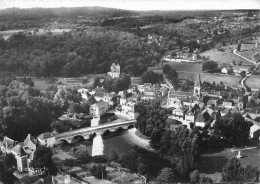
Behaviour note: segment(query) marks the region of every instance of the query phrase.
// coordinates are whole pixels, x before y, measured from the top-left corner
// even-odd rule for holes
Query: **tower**
[[[201,84],[200,75],[201,74],[197,73],[197,77],[195,81],[194,88],[194,95],[197,96],[201,96]]]

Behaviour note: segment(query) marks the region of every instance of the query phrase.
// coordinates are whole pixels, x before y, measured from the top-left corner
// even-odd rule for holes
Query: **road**
[[[234,54],[252,63],[256,66],[254,70],[250,73],[245,76],[241,81],[241,85],[243,86],[246,91],[248,91],[248,89],[245,85],[245,83],[246,79],[250,76],[258,69],[259,65],[259,63],[257,63],[247,58],[246,58],[243,56],[237,53],[237,49],[236,48],[233,52]]]

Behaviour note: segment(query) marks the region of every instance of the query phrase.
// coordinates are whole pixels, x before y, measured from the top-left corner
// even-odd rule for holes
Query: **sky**
[[[94,6],[98,6],[115,8],[131,10],[206,10],[211,10],[218,9],[222,10],[231,9],[260,9],[260,0],[0,0],[0,9],[10,8],[13,7],[26,8],[41,7],[45,8],[64,7],[73,7]]]

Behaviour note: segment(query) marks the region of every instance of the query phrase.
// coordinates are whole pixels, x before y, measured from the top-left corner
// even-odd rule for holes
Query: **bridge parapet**
[[[74,138],[78,137],[78,138],[80,137],[84,139],[89,139],[91,135],[97,134],[101,134],[102,135],[107,131],[114,132],[120,128],[127,129],[128,129],[130,125],[135,125],[136,121],[137,120],[131,120],[127,121],[113,123],[110,123],[97,126],[93,127],[84,128],[71,131],[55,135],[55,138],[57,143],[63,140],[69,142],[67,143],[72,143]]]

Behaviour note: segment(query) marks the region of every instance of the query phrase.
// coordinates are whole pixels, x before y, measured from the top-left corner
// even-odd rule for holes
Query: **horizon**
[[[66,8],[89,7],[97,7],[112,8],[124,10],[139,11],[170,11],[179,10],[183,11],[200,10],[243,10],[250,9],[254,10],[260,9],[260,2],[257,0],[160,0],[99,0],[77,0],[76,2],[71,0],[7,0],[2,0],[0,3],[0,9],[17,8],[23,9],[36,8]]]

